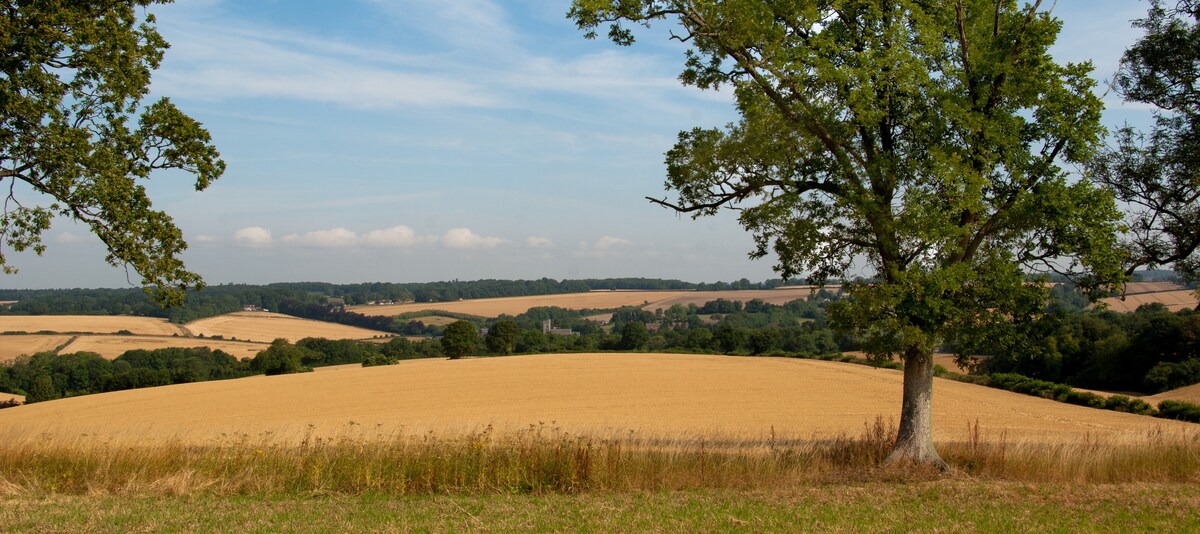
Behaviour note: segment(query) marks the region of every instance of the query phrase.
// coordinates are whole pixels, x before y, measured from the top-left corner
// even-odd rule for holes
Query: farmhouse
[[[579,333],[567,328],[554,328],[551,319],[543,320],[543,333],[549,335],[574,336],[580,335]]]

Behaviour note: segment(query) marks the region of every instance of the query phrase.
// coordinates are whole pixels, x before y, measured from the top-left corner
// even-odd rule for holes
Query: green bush
[[[398,363],[396,359],[381,355],[372,355],[364,360],[362,364],[363,367],[368,367],[388,365],[392,365]]]
[[[1063,402],[1083,406],[1095,408],[1107,408],[1106,401],[1104,397],[1094,393],[1070,390],[1063,398]]]
[[[1169,400],[1165,400],[1159,403],[1157,416],[1162,418],[1179,420],[1200,423],[1200,405],[1186,402]]]
[[[1140,399],[1135,399],[1122,395],[1114,395],[1106,399],[1103,407],[1106,409],[1121,412],[1143,415],[1153,415],[1156,411],[1151,405]]]

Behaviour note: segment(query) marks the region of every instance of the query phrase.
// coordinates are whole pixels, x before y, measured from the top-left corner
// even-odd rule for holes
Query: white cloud
[[[498,237],[486,237],[476,234],[467,228],[456,228],[447,231],[441,240],[442,244],[447,248],[458,249],[467,249],[494,248],[507,241]]]
[[[627,246],[633,243],[626,239],[609,236],[604,236],[593,243],[585,242],[581,242],[578,250],[575,254],[576,257],[585,258],[601,258],[613,255],[614,248]]]
[[[628,240],[620,238],[608,236],[603,236],[591,247],[596,250],[607,250],[615,246],[623,246],[632,244],[632,242]]]
[[[203,243],[209,243],[217,241],[217,237],[205,234],[197,234],[189,239],[190,242]]]
[[[67,232],[63,232],[65,233],[58,234],[55,239],[58,243],[65,244],[73,244],[81,242],[84,240],[84,237],[78,236],[74,234]]]
[[[405,225],[399,225],[390,228],[370,231],[362,237],[361,241],[365,246],[380,248],[406,248],[430,242],[436,241],[436,237],[428,236],[418,236],[413,229]]]
[[[322,248],[345,248],[355,246],[358,242],[358,237],[356,233],[348,229],[340,227],[328,230],[321,230],[309,232],[302,235],[298,234],[289,234],[282,239],[285,243]]]
[[[549,238],[535,236],[531,236],[526,239],[525,243],[526,247],[531,248],[544,248],[553,246],[553,242]]]
[[[258,248],[270,246],[273,240],[270,230],[257,226],[243,228],[235,232],[233,237],[236,244],[240,246]]]

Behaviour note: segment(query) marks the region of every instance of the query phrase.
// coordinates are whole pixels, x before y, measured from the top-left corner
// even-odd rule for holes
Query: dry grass
[[[379,336],[392,336],[384,332],[327,322],[304,319],[282,314],[267,312],[237,312],[198,320],[185,325],[186,330],[193,335],[210,337],[219,335],[225,338],[269,343],[278,338],[283,338],[293,342],[306,337],[322,337],[332,339],[370,339]]]
[[[105,358],[113,359],[130,350],[150,350],[175,347],[180,348],[207,347],[213,350],[221,350],[239,359],[246,357],[252,358],[270,345],[263,343],[245,342],[188,337],[137,336],[80,336],[62,349],[59,353],[94,352]]]
[[[281,443],[297,443],[306,437],[343,438],[348,430],[391,435],[422,435],[431,430],[444,437],[468,434],[489,425],[502,434],[543,422],[577,435],[607,435],[632,431],[639,436],[703,435],[731,440],[759,439],[772,434],[779,439],[820,439],[855,434],[880,414],[890,418],[899,412],[901,389],[901,372],[858,365],[796,359],[652,354],[570,354],[458,360],[414,360],[383,367],[340,369],[336,372],[251,378],[118,392],[52,401],[0,411],[0,425],[9,435],[75,437],[83,434],[114,442],[207,444],[228,435],[270,435]],[[1195,425],[1075,406],[989,388],[939,379],[934,390],[935,439],[942,442],[966,442],[970,436],[966,422],[974,422],[1011,443],[1068,443],[1158,432],[1194,432]]]
[[[7,439],[0,441],[0,496],[103,495],[134,496],[229,495],[400,495],[462,493],[558,493],[716,489],[774,491],[818,483],[922,481],[940,477],[939,473],[880,467],[895,438],[895,428],[877,418],[854,435],[840,435],[821,440],[782,440],[772,436],[756,439],[730,440],[703,434],[651,437],[632,435],[575,435],[551,426],[538,425],[501,434],[488,427],[463,435],[377,436],[331,439],[309,436],[297,443],[281,444],[271,436],[233,436],[204,445],[188,445],[171,441],[141,446],[116,446],[83,436],[72,440],[39,440]],[[1085,484],[1104,483],[1200,483],[1200,443],[1196,436],[1149,434],[1067,444],[1033,444],[982,440],[940,444],[941,453],[960,476],[1007,480]]]
[[[170,323],[166,319],[126,316],[61,316],[41,315],[39,316],[0,316],[0,332],[42,332],[112,334],[123,330],[138,335],[170,336],[173,334],[188,335],[180,326]]]
[[[625,306],[639,306],[651,311],[657,308],[666,309],[675,304],[687,305],[691,304],[702,305],[709,301],[720,299],[742,301],[760,299],[773,304],[781,304],[809,296],[814,289],[807,287],[789,287],[770,290],[723,291],[598,291],[579,293],[469,300],[433,303],[411,303],[381,306],[355,306],[350,310],[367,315],[393,316],[407,313],[434,310],[485,317],[495,317],[502,314],[517,315],[524,313],[533,307],[553,306],[568,309],[607,309]]]
[[[0,335],[0,365],[9,363],[23,355],[30,355],[42,352],[53,351],[62,346],[73,338],[69,335],[43,335],[30,334],[26,335]]]

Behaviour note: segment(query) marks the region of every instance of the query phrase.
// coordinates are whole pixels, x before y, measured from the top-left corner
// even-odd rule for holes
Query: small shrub
[[[388,365],[393,365],[398,363],[398,360],[382,355],[372,355],[365,359],[362,364],[363,367],[368,367]]]
[[[1072,390],[1065,395],[1063,402],[1083,406],[1095,408],[1106,408],[1106,399],[1099,395],[1089,392],[1076,391]]]
[[[22,403],[15,399],[7,399],[5,400],[0,400],[0,409],[16,407],[21,405]]]
[[[1169,400],[1164,400],[1158,404],[1158,417],[1200,423],[1200,405],[1186,402]]]

